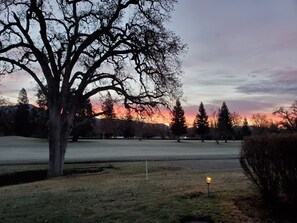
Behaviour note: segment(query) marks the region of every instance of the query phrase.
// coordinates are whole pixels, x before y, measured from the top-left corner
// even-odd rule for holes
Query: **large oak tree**
[[[105,91],[113,91],[123,98],[125,106],[140,110],[167,104],[169,99],[179,91],[180,85],[180,55],[185,51],[185,46],[176,35],[165,27],[176,0],[112,0],[106,1],[100,0],[9,0],[0,2],[0,74],[4,73],[25,72],[32,76],[47,97],[49,113],[49,163],[48,176],[50,177],[62,175],[68,138],[77,106],[95,94]]]

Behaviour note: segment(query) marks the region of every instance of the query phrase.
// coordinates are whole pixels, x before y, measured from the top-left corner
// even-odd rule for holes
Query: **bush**
[[[289,135],[291,136],[287,136],[279,137],[278,141],[280,149],[280,154],[278,162],[274,165],[277,165],[279,174],[280,176],[280,182],[283,192],[287,197],[291,204],[297,207],[297,135]]]
[[[254,136],[244,139],[241,150],[240,157],[240,162],[244,172],[254,185],[261,195],[265,204],[275,204],[278,196],[281,191],[285,194],[292,205],[297,205],[297,135],[270,135],[268,136]]]
[[[257,190],[261,195],[263,200],[266,204],[275,203],[277,199],[280,190],[279,183],[279,175],[275,165],[276,154],[276,150],[272,143],[272,136],[252,136],[244,139],[241,150],[240,157],[240,163],[244,172],[246,176],[250,179]]]

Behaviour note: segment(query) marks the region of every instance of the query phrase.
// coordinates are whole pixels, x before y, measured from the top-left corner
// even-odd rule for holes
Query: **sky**
[[[257,113],[271,115],[274,109],[280,106],[288,106],[296,100],[297,92],[297,0],[190,0],[180,0],[172,14],[171,22],[167,26],[177,34],[188,47],[188,52],[183,59],[183,68],[184,74],[182,79],[183,83],[184,99],[182,103],[189,123],[192,123],[194,117],[197,113],[199,104],[203,102],[208,112],[219,108],[224,100],[230,111],[238,113],[242,116],[250,116]],[[19,90],[24,86],[28,92],[30,101],[35,101],[34,95],[36,83],[28,76],[14,75],[5,77],[1,82],[1,91],[3,95],[9,97],[11,102],[16,102]]]
[[[208,109],[219,107],[225,100],[230,111],[239,113],[243,116],[250,116],[256,113],[271,114],[276,107],[283,106],[288,106],[296,100],[297,90],[297,0],[291,0],[189,0],[183,0],[176,6],[175,11],[172,15],[172,22],[170,26],[188,45],[188,51],[183,64],[184,74],[183,83],[184,95],[187,100],[183,105],[187,114],[193,116],[197,113],[198,105],[201,100]]]

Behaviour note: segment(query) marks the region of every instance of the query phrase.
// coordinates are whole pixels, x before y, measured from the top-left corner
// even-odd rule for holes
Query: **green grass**
[[[0,222],[128,222],[157,222],[177,223],[188,217],[210,219],[214,222],[246,222],[250,219],[239,210],[234,203],[234,199],[239,196],[250,194],[246,179],[241,172],[236,171],[227,173],[218,171],[210,172],[200,172],[167,165],[163,163],[150,163],[149,179],[145,180],[145,167],[143,163],[124,163],[120,164],[113,164],[115,168],[96,173],[72,175],[37,182],[1,187],[0,192],[1,199],[0,208]],[[211,194],[207,197],[207,187],[205,181],[207,174],[213,178],[213,183],[210,188]]]

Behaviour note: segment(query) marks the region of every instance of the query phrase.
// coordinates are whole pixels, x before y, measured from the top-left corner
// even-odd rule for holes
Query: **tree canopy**
[[[0,6],[1,11],[0,32],[1,37],[0,60],[2,72],[7,73],[15,72],[22,69],[32,76],[46,95],[64,93],[60,101],[61,106],[71,106],[73,101],[86,99],[99,92],[106,90],[112,90],[123,96],[125,104],[130,106],[135,105],[140,106],[162,104],[165,98],[175,94],[180,82],[178,77],[180,73],[180,63],[179,56],[185,47],[174,33],[166,29],[163,23],[168,20],[174,1],[164,0],[160,1],[152,0],[143,1],[137,0],[121,0],[103,1],[79,0],[75,1],[63,0],[51,1],[47,0],[13,1],[2,1]],[[48,87],[41,81],[45,77]],[[69,91],[75,89],[74,93]]]

